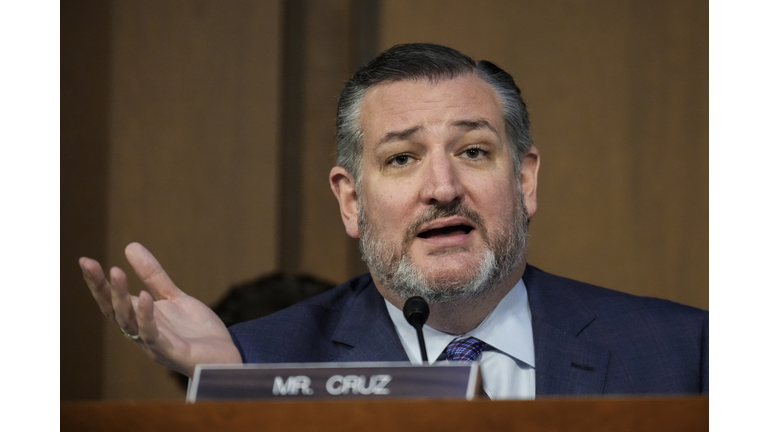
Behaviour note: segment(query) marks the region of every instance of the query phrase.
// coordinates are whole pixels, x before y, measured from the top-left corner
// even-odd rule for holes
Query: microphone
[[[428,365],[428,360],[422,328],[429,316],[429,308],[427,303],[421,296],[413,296],[406,300],[403,309],[404,315],[408,323],[416,329],[418,339],[420,347],[423,362]]]

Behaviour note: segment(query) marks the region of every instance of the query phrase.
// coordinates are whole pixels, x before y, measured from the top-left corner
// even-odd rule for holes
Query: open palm
[[[241,359],[225,325],[213,311],[203,303],[180,290],[171,280],[151,253],[139,243],[132,243],[125,248],[126,257],[147,290],[135,296],[129,294],[125,272],[116,267],[111,268],[108,281],[98,261],[87,258],[80,258],[80,265],[87,283],[102,312],[128,334],[147,355],[157,362],[189,376],[194,372],[195,365],[201,363],[240,363]]]

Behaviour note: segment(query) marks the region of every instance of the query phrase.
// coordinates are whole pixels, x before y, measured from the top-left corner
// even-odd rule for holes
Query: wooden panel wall
[[[308,1],[306,8],[306,38],[305,55],[307,71],[304,91],[306,104],[303,114],[305,134],[303,157],[304,163],[301,187],[303,207],[302,221],[303,239],[300,255],[300,270],[339,284],[349,278],[347,236],[340,218],[338,203],[331,191],[328,180],[330,170],[335,164],[335,118],[338,96],[351,73],[350,60],[351,52],[350,41],[352,4],[351,0],[327,0],[323,1]]]
[[[108,124],[110,3],[97,0],[64,2],[61,6],[61,115],[60,144],[61,148],[60,273],[60,345],[61,399],[97,399],[102,395],[103,349],[101,342],[103,319],[85,285],[77,261],[80,256],[85,255],[101,260],[105,257],[107,179]]]
[[[141,242],[151,249],[180,288],[210,305],[233,284],[275,270],[278,149],[279,42],[280,1],[196,2],[113,2],[113,21],[110,126],[107,263],[126,265],[122,249],[133,240]],[[166,369],[151,362],[111,326],[105,331],[105,398],[184,397]],[[131,279],[134,290],[139,288],[139,281]]]

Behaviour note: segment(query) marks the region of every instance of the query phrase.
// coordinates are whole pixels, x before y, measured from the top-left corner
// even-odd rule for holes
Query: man
[[[481,362],[485,390],[491,398],[531,398],[535,395],[708,392],[708,313],[662,300],[636,297],[553,276],[526,264],[528,220],[537,212],[536,196],[539,155],[529,135],[527,109],[511,76],[491,63],[475,61],[449,48],[424,43],[392,47],[355,74],[342,92],[337,119],[338,165],[331,170],[330,181],[348,235],[360,239],[361,251],[371,273],[353,279],[324,294],[266,318],[226,328],[207,307],[177,289],[151,254],[138,243],[127,246],[126,257],[149,291],[130,297],[124,272],[113,267],[108,282],[97,262],[83,257],[80,262],[86,280],[102,310],[154,360],[190,376],[196,363],[388,361],[421,361],[415,334],[402,317],[402,306],[408,297],[419,294],[429,302],[431,311],[425,331],[430,362],[459,359],[463,353]]]

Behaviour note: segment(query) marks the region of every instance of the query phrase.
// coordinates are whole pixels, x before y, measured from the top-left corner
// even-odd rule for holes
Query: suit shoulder
[[[306,361],[308,353],[317,356],[318,360],[324,355],[329,356],[335,355],[331,346],[322,345],[322,341],[330,341],[345,309],[361,295],[371,295],[371,289],[376,291],[370,275],[365,274],[352,279],[330,290],[265,317],[237,324],[229,328],[229,332],[243,359],[247,362],[269,362]]]
[[[544,299],[549,304],[563,304],[563,301],[582,305],[602,316],[606,315],[627,318],[638,315],[650,318],[655,316],[660,318],[666,316],[692,320],[701,322],[708,321],[708,311],[664,299],[634,295],[551,274],[529,265],[524,274],[524,281],[531,297]]]
[[[550,274],[530,266],[525,271],[523,279],[527,289],[535,342],[537,369],[537,393],[541,382],[543,394],[555,394],[563,391],[561,385],[574,377],[573,361],[577,364],[604,364],[605,376],[595,388],[599,394],[651,394],[696,393],[708,391],[708,312],[666,300],[637,296]],[[560,382],[551,380],[551,375],[563,374]],[[562,357],[562,352],[569,352],[568,357]],[[540,376],[550,381],[539,381]]]
[[[319,315],[325,316],[336,313],[344,309],[347,304],[363,292],[372,282],[370,275],[366,274],[354,278],[339,285],[325,292],[264,317],[231,326],[231,332],[254,326],[267,325],[272,322],[303,320],[315,318]]]

